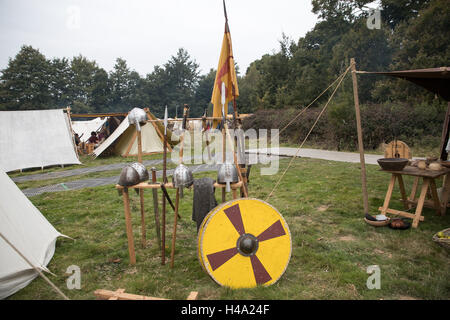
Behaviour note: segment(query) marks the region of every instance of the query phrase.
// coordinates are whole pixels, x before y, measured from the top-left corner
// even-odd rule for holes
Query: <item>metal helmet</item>
[[[131,125],[135,125],[137,130],[140,131],[140,126],[142,126],[146,124],[147,122],[147,115],[145,111],[143,109],[139,108],[134,108],[129,112],[128,116],[128,120]]]
[[[119,178],[118,184],[125,187],[132,186],[137,184],[140,183],[140,179],[138,171],[134,168],[130,166],[127,166],[123,168]]]
[[[182,164],[179,164],[175,169],[173,173],[172,180],[173,184],[175,188],[179,188],[180,192],[180,197],[183,197],[183,188],[185,187],[189,187],[193,184],[194,180],[192,172],[189,167],[186,166]]]
[[[217,182],[221,184],[226,184],[226,192],[230,192],[231,191],[230,184],[233,183],[237,183],[239,180],[237,169],[235,165],[230,163],[223,163],[219,168]]]
[[[142,163],[136,162],[132,164],[131,163],[131,167],[135,169],[138,173],[140,182],[143,182],[148,180],[149,178],[149,173],[147,169]]]

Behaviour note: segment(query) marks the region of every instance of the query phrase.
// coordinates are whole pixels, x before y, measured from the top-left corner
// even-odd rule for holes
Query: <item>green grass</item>
[[[113,290],[124,288],[126,292],[174,299],[185,299],[191,291],[199,291],[199,299],[398,299],[408,297],[420,299],[450,299],[450,274],[449,253],[431,240],[432,234],[449,226],[450,215],[436,216],[434,210],[424,209],[425,221],[420,223],[419,228],[402,231],[371,227],[363,222],[363,212],[359,165],[347,163],[302,158],[295,161],[269,202],[280,211],[288,223],[292,237],[292,257],[285,273],[277,283],[269,287],[240,290],[231,290],[217,285],[202,269],[197,259],[196,226],[192,219],[192,191],[186,191],[180,207],[181,219],[178,225],[174,270],[167,264],[162,267],[154,226],[151,191],[146,192],[147,248],[140,247],[139,197],[130,191],[137,262],[136,266],[130,266],[129,261],[122,199],[112,185],[73,191],[43,194],[30,199],[58,230],[74,239],[58,239],[55,254],[48,267],[55,275],[49,278],[72,299],[94,299],[94,291],[99,288]],[[370,212],[375,215],[382,205],[390,176],[374,165],[367,165]],[[252,167],[249,196],[265,200],[289,159],[282,159],[279,174],[274,176],[260,176],[260,166]],[[9,299],[57,299],[60,297],[39,277]],[[67,290],[65,270],[71,265],[78,265],[81,269],[81,290]],[[370,290],[366,288],[367,268],[371,265],[379,265],[381,269],[381,290]],[[170,242],[173,224],[173,210],[168,211],[166,258],[170,256]],[[392,201],[392,207],[402,210],[397,186]],[[216,172],[196,174],[195,178],[209,176],[215,178]],[[413,182],[408,176],[405,180],[408,192]],[[173,199],[175,191],[169,190]],[[218,191],[215,198],[221,199]]]

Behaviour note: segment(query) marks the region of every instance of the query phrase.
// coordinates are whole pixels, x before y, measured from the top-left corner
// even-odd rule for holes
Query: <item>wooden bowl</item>
[[[432,238],[432,240],[440,245],[445,248],[450,249],[450,239],[443,238],[439,238],[438,235],[438,233],[436,233]],[[445,236],[450,236],[450,228],[448,228],[441,231]]]
[[[378,163],[383,170],[392,171],[401,171],[407,165],[409,160],[404,158],[382,158],[377,160]]]
[[[368,224],[373,226],[380,227],[384,226],[389,225],[390,221],[390,220],[389,216],[386,220],[382,221],[375,221],[369,220],[366,218],[364,218],[364,221]]]

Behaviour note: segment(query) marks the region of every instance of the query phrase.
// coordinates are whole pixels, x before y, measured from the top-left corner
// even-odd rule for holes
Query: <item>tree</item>
[[[113,70],[110,74],[109,77],[111,92],[111,104],[115,110],[120,110],[125,111],[130,109],[130,106],[128,106],[128,99],[131,90],[130,85],[130,71],[125,60],[121,58],[117,58],[116,63]]]
[[[115,112],[114,108],[111,107],[110,103],[110,99],[111,91],[109,85],[108,74],[103,68],[99,68],[95,70],[93,77],[93,82],[90,94],[90,104],[95,112]]]
[[[210,71],[205,75],[200,76],[195,91],[195,103],[194,103],[198,110],[207,109],[208,111],[208,115],[212,115],[212,104],[210,103],[214,84],[215,83],[216,69],[210,69]]]
[[[430,0],[381,0],[382,15],[383,21],[389,24],[390,28],[393,29],[400,23],[405,22],[409,20],[418,16],[420,10],[422,10],[430,4]]]
[[[67,58],[54,58],[50,63],[50,85],[49,89],[52,97],[52,103],[54,108],[62,108],[66,107],[71,103],[70,94],[70,85],[72,74],[70,64]]]
[[[0,110],[26,110],[47,109],[52,108],[52,95],[50,91],[51,75],[51,63],[37,50],[30,46],[23,46],[14,59],[9,59],[8,65],[6,69],[2,70],[0,89]]]
[[[450,8],[447,0],[435,0],[430,2],[428,6],[417,13],[407,21],[399,22],[394,31],[389,39],[389,46],[392,47],[393,53],[392,63],[389,68],[392,70],[403,70],[429,68],[447,66],[450,60]],[[436,96],[426,90],[402,80],[392,79],[382,79],[376,83],[375,87],[372,93],[373,99],[377,101],[396,100],[410,101],[416,104],[424,100],[430,103]]]
[[[172,56],[170,60],[164,65],[167,88],[168,90],[165,103],[174,107],[175,105],[182,106],[184,104],[188,104],[192,107],[190,111],[190,115],[201,113],[201,109],[191,105],[194,101],[195,93],[199,78],[199,65],[193,60],[185,49],[179,48],[176,56]]]
[[[87,113],[94,112],[95,110],[92,105],[92,93],[94,86],[94,81],[95,75],[99,68],[98,67],[95,61],[90,61],[86,58],[80,55],[71,59],[71,82],[70,91],[71,103],[73,111],[79,113]]]

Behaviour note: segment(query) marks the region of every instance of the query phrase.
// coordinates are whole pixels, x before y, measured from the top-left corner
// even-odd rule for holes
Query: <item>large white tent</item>
[[[92,153],[97,157],[110,147],[114,149],[114,153],[124,156],[133,156],[137,155],[138,151],[136,133],[135,127],[130,125],[127,116],[110,136],[99,146]],[[155,124],[150,122],[143,126],[141,126],[142,146],[143,154],[159,153],[163,152],[163,141],[160,135],[163,133],[158,133]]]
[[[6,174],[1,168],[0,170],[0,188],[2,191],[0,194],[0,233],[32,263],[36,267],[44,271],[48,271],[46,267],[53,256],[55,249],[55,244],[58,236],[62,236],[48,221],[42,214],[29,200]],[[0,237],[0,299],[3,299],[11,295],[28,285],[38,274],[15,250]]]
[[[74,132],[78,134],[81,138],[79,139],[83,142],[86,142],[90,137],[91,136],[91,132],[95,131],[96,132],[100,130],[103,125],[107,120],[107,117],[102,118],[98,117],[96,118],[91,120],[83,121],[72,121],[72,128]]]
[[[51,110],[15,111],[0,111],[0,166],[7,172],[19,169],[38,167],[43,167],[52,165],[75,164],[80,164],[74,145],[70,124],[70,120],[61,108]]]

